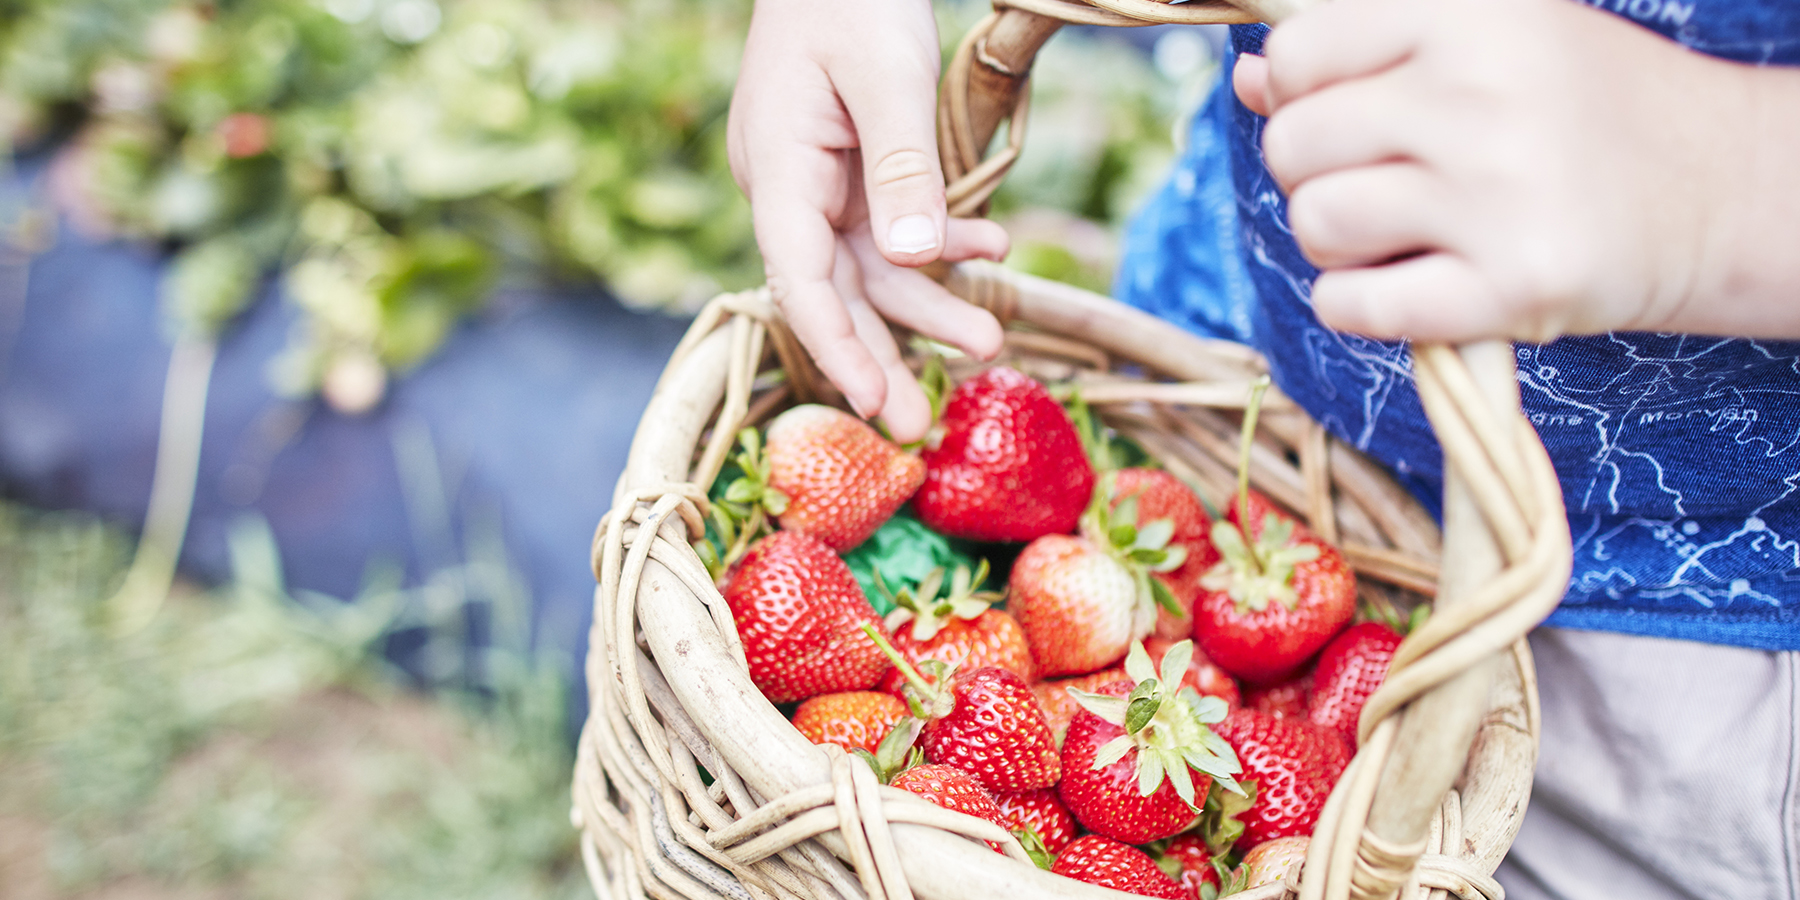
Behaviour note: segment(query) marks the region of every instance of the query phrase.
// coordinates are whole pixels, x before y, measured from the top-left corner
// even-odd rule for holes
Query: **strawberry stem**
[[[861,627],[880,650],[894,665],[908,682],[921,692],[933,692],[933,687],[892,645],[872,624],[864,623]]]
[[[1255,429],[1263,398],[1271,382],[1269,376],[1263,375],[1252,382],[1244,415],[1238,465],[1238,487],[1237,496],[1239,527],[1248,551],[1250,561],[1256,573],[1260,574],[1263,568],[1263,561],[1257,549],[1257,541],[1253,538],[1249,512],[1249,475],[1251,451],[1254,443]]]

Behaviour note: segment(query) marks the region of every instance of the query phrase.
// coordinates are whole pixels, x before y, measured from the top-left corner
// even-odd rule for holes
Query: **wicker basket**
[[[785,327],[765,290],[719,297],[700,315],[672,357],[636,432],[628,463],[594,541],[593,564],[599,582],[587,667],[591,711],[578,748],[572,815],[590,878],[602,900],[648,897],[696,900],[989,900],[1024,890],[1047,900],[1122,896],[1037,869],[1000,828],[878,784],[867,767],[833,748],[811,745],[751,683],[729,610],[688,541],[701,532],[706,492],[742,424],[759,422],[791,403],[836,400]],[[1570,569],[1569,538],[1555,472],[1519,406],[1510,345],[1492,344],[1414,347],[1419,392],[1446,453],[1445,535],[1383,472],[1276,395],[1265,405],[1252,462],[1252,483],[1342,547],[1365,589],[1402,602],[1435,593],[1434,615],[1402,643],[1385,684],[1363,712],[1361,747],[1324,809],[1303,868],[1245,898],[1498,897],[1491,873],[1513,841],[1529,795],[1538,728],[1534,673],[1522,636],[1560,601]],[[949,271],[945,284],[1009,324],[1004,361],[1048,381],[1074,381],[1102,418],[1216,500],[1230,495],[1239,413],[1264,362],[1242,346],[1200,339],[1106,298],[976,262]],[[1202,21],[1244,21],[1247,15],[1221,5],[1168,7],[1142,0],[1094,0],[1104,11],[1051,0],[1031,0],[1034,8],[999,11],[973,34],[949,67],[940,129],[954,212],[977,212],[1023,138],[1023,72],[1060,20],[1117,23],[1141,6]],[[1012,114],[1012,149],[985,163],[969,153]],[[1000,842],[1008,857],[996,856],[982,841]]]

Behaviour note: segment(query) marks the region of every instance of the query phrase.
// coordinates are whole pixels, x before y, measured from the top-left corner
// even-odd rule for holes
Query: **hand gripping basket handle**
[[[1407,638],[1396,655],[1387,684],[1370,700],[1361,720],[1361,748],[1327,804],[1312,841],[1300,886],[1301,900],[1390,897],[1416,880],[1433,817],[1461,774],[1472,742],[1484,716],[1495,666],[1504,652],[1553,610],[1563,595],[1571,567],[1570,539],[1556,475],[1537,435],[1520,411],[1512,349],[1505,341],[1485,341],[1457,347],[1420,344],[1413,348],[1414,373],[1424,406],[1443,446],[1446,461],[1442,574],[1432,617]],[[1144,0],[996,0],[995,11],[966,35],[946,71],[938,115],[939,140],[952,215],[979,215],[1023,145],[1028,104],[1028,75],[1037,51],[1064,22],[1107,25],[1275,22],[1309,4],[1296,0],[1208,0],[1172,5]],[[1008,145],[989,159],[982,155],[1004,120],[1010,120]],[[981,277],[970,273],[947,280],[954,290],[979,281]],[[1013,292],[1011,302],[1030,302],[1029,296]],[[1486,891],[1471,884],[1466,896]]]

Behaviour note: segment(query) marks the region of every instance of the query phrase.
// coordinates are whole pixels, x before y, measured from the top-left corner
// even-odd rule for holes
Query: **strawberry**
[[[1076,823],[1053,789],[1046,788],[1021,792],[994,792],[993,797],[1004,815],[1007,828],[1016,833],[1028,831],[1035,833],[1045,850],[1051,854],[1059,853],[1076,835]]]
[[[940,599],[936,596],[942,585],[944,569],[936,569],[920,583],[916,592],[903,589],[892,597],[896,608],[885,619],[896,649],[914,667],[931,658],[954,667],[968,669],[989,665],[1011,670],[1029,683],[1033,678],[1034,666],[1022,629],[1011,615],[990,605],[1001,597],[998,593],[972,589],[986,580],[989,565],[983,559],[972,576],[967,568],[957,567],[949,593]],[[881,689],[898,693],[904,680],[897,670],[882,682]],[[885,585],[876,572],[877,586],[885,593]]]
[[[1077,880],[1143,896],[1166,898],[1170,900],[1186,900],[1183,887],[1159,869],[1151,857],[1137,848],[1103,836],[1090,834],[1075,840],[1060,853],[1051,871]]]
[[[1355,580],[1346,562],[1336,549],[1272,507],[1260,494],[1248,493],[1233,507],[1225,522],[1214,526],[1214,540],[1223,557],[1203,578],[1204,590],[1196,605],[1193,637],[1214,662],[1244,680],[1263,683],[1280,680],[1304,663],[1349,622],[1355,611]],[[1250,518],[1250,542],[1244,542],[1240,526],[1246,513]]]
[[[1015,673],[991,665],[958,672],[934,660],[926,665],[937,675],[929,680],[905,660],[870,626],[867,633],[905,676],[907,701],[914,715],[925,720],[918,742],[929,762],[953,765],[973,775],[984,788],[999,791],[1022,791],[1055,785],[1062,772],[1054,737],[1028,685]]]
[[[1214,864],[1214,855],[1200,836],[1190,831],[1173,837],[1157,858],[1159,868],[1179,882],[1186,892],[1186,900],[1202,900],[1202,885],[1210,885],[1216,892],[1221,883],[1218,869]]]
[[[890,784],[923,797],[938,806],[984,819],[1006,827],[1006,818],[991,794],[969,774],[951,765],[926,763],[909,767],[893,777]]]
[[[863,542],[912,496],[924,480],[924,461],[887,440],[865,422],[843,411],[817,404],[805,404],[785,411],[769,425],[766,433],[767,487],[784,494],[786,502],[775,513],[782,529],[810,533],[841,554]]]
[[[935,530],[950,536],[982,541],[1027,542],[1043,535],[1072,532],[1092,496],[1095,476],[1070,417],[1041,384],[1009,367],[992,367],[957,386],[949,396],[940,419],[921,453],[926,466],[925,482],[913,500],[918,517]]]
[[[1238,868],[1233,872],[1231,889],[1235,892],[1275,883],[1284,879],[1291,868],[1304,863],[1309,841],[1307,836],[1297,835],[1270,840],[1258,844],[1246,852]]]
[[[1152,609],[1140,601],[1140,585],[1127,567],[1085,538],[1049,534],[1034,541],[1015,559],[1009,581],[1009,609],[1023,630],[1040,677],[1087,673],[1111,665],[1124,655],[1131,641],[1148,634],[1154,620]]]
[[[1166,546],[1183,548],[1185,556],[1177,567],[1155,575],[1168,590],[1176,609],[1159,606],[1154,633],[1173,642],[1187,637],[1191,634],[1193,605],[1201,590],[1200,579],[1219,560],[1210,538],[1212,522],[1196,495],[1176,477],[1164,470],[1135,467],[1121,469],[1113,473],[1110,493],[1113,512],[1117,515],[1120,505],[1133,498],[1136,502],[1136,523],[1141,531],[1150,522],[1167,519],[1173,529]]]
[[[1360,715],[1368,698],[1384,682],[1389,665],[1402,638],[1399,632],[1380,622],[1366,622],[1349,627],[1326,645],[1315,668],[1312,693],[1307,715],[1313,723],[1336,731],[1352,747],[1356,747]]]
[[[1240,689],[1235,680],[1221,668],[1214,664],[1196,648],[1182,681],[1183,685],[1193,687],[1201,696],[1215,696],[1226,702],[1228,710],[1236,707],[1242,702]],[[1160,637],[1152,637],[1145,640],[1145,650],[1154,659],[1162,659],[1176,642]]]
[[[799,532],[778,531],[754,543],[731,571],[724,592],[747,657],[751,679],[771,702],[795,702],[818,694],[873,688],[890,667],[885,657],[862,630],[863,624],[878,625],[880,621],[845,563],[820,540]]]
[[[850,750],[859,748],[872,753],[897,722],[907,716],[908,711],[905,703],[891,694],[871,691],[849,691],[812,696],[802,702],[793,715],[792,722],[797,730],[815,744],[833,743]]]
[[[1307,671],[1287,680],[1250,689],[1244,696],[1243,706],[1281,718],[1306,719],[1312,685],[1311,671]]]
[[[1240,709],[1230,714],[1213,730],[1234,748],[1246,781],[1256,783],[1253,805],[1238,817],[1244,826],[1242,840],[1252,845],[1282,837],[1310,834],[1332,788],[1349,761],[1349,750],[1335,732],[1321,728],[1303,719],[1280,718],[1250,709]]]
[[[1076,713],[1081,710],[1080,704],[1067,690],[1072,687],[1084,691],[1093,692],[1105,685],[1115,681],[1126,680],[1128,676],[1122,666],[1116,666],[1101,671],[1069,678],[1041,681],[1031,687],[1060,748],[1069,725]]]
[[[1225,717],[1224,703],[1179,686],[1193,645],[1183,641],[1164,655],[1159,673],[1140,643],[1134,645],[1125,662],[1129,680],[1114,682],[1095,692],[1070,691],[1084,708],[1072,721],[1062,747],[1063,778],[1058,787],[1060,799],[1080,823],[1089,830],[1134,845],[1169,837],[1197,822],[1203,799],[1214,779],[1238,791],[1232,776],[1240,769],[1228,745],[1206,726]]]

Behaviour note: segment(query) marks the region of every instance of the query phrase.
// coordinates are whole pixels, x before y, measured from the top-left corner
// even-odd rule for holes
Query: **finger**
[[[1402,62],[1412,54],[1422,29],[1417,4],[1404,0],[1339,0],[1320,4],[1284,22],[1270,33],[1262,48],[1268,63],[1268,96],[1272,109],[1278,110],[1292,100],[1332,84],[1381,72]]]
[[[1384,164],[1336,171],[1304,182],[1290,195],[1288,207],[1289,225],[1302,251],[1313,264],[1323,269],[1369,266],[1424,251],[1442,249],[1445,231],[1440,220],[1445,188],[1424,169],[1414,164]]]
[[[1546,341],[1563,332],[1562,323],[1526,314],[1512,305],[1501,302],[1490,283],[1463,259],[1447,253],[1432,253],[1376,267],[1336,270],[1320,275],[1313,288],[1312,305],[1321,322],[1330,327],[1382,339],[1406,338],[1417,341],[1456,343],[1489,338],[1509,338],[1531,341]]]
[[[984,218],[950,218],[947,223],[947,236],[946,245],[941,258],[948,262],[959,262],[974,258],[981,258],[997,262],[1004,260],[1010,249],[1010,238],[1003,226]]]
[[[839,243],[839,265],[834,282],[843,297],[858,336],[882,369],[887,385],[884,403],[879,413],[895,440],[901,443],[909,443],[923,437],[930,424],[931,415],[929,403],[912,372],[906,365],[886,323],[869,302],[864,290],[865,278],[854,252],[847,245]],[[890,265],[876,256],[882,266]]]
[[[833,178],[831,153],[793,145],[776,163],[760,167],[756,175],[757,192],[752,205],[754,231],[764,258],[771,296],[796,336],[814,358],[823,374],[844,393],[848,403],[862,415],[873,415],[882,408],[886,389],[881,367],[856,334],[855,327],[832,281],[839,241],[825,214],[835,200],[824,185],[843,183],[841,172]]]
[[[1002,348],[1004,338],[1002,326],[990,312],[961,300],[920,271],[888,265],[876,252],[865,231],[859,230],[848,236],[847,241],[862,267],[865,295],[873,306],[886,318],[923,335],[956,347],[980,359],[992,359]]]
[[[885,258],[896,265],[917,266],[938,259],[945,246],[947,212],[943,179],[935,138],[936,55],[922,55],[901,43],[879,60],[857,59],[833,67],[831,75],[857,132],[863,165],[862,176],[873,233]]]
[[[1268,95],[1268,65],[1265,57],[1247,53],[1239,55],[1233,70],[1233,88],[1241,103],[1258,116],[1268,117],[1272,109]]]
[[[1307,179],[1335,170],[1410,157],[1415,149],[1419,106],[1405,84],[1404,70],[1390,70],[1377,76],[1329,86],[1284,105],[1269,120],[1263,132],[1264,163],[1288,192]]]

